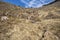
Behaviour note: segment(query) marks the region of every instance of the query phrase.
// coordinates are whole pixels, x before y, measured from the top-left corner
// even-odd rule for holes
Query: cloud
[[[36,1],[37,0],[35,0],[31,2],[30,3],[31,7],[35,8],[42,7],[42,5],[43,5],[41,1],[39,0]]]
[[[2,1],[6,2],[17,5],[18,6],[22,6],[26,8],[32,8],[30,7],[35,8],[42,7],[42,6],[50,3],[56,0],[4,0]],[[14,2],[13,3],[13,1],[14,1]]]
[[[56,0],[42,0],[44,1],[41,0],[41,2],[45,5],[55,1]]]
[[[30,2],[26,2],[26,0],[22,0],[20,1],[26,4],[25,6],[26,8],[30,8],[33,7],[34,8],[42,6],[42,5],[40,0],[31,0]]]
[[[42,6],[50,3],[54,1],[55,0],[22,0],[20,1],[27,5],[24,6],[27,8],[32,8],[30,7],[35,8],[42,7]],[[28,1],[30,2],[27,2]]]
[[[26,4],[27,6],[28,4],[29,3],[24,0],[19,0],[22,2]]]
[[[43,5],[41,1],[39,0],[35,1],[37,0],[34,0],[30,2],[28,6],[31,7],[36,8],[44,6]]]

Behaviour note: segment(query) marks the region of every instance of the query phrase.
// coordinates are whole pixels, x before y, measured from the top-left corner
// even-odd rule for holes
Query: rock
[[[27,9],[29,8],[24,8],[20,7],[10,4],[2,2],[0,2],[0,40],[60,40],[60,13],[59,15],[60,11],[60,1],[58,1],[54,3],[46,6],[44,6],[40,8],[31,8]],[[5,21],[1,21],[1,18],[5,19],[3,20]]]

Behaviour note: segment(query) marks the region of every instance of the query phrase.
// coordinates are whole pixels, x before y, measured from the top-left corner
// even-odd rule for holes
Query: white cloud
[[[29,3],[25,1],[27,0],[19,0],[22,2],[26,4],[27,6],[28,4]]]
[[[35,2],[37,0],[31,0],[30,2],[26,2],[26,0],[22,0],[20,1],[26,4],[25,8],[26,7],[27,8],[28,7],[32,7],[32,6]]]
[[[32,0],[31,2],[30,0],[28,7],[39,8],[37,7],[42,7],[42,5],[40,0],[38,1],[39,0],[35,1],[37,0]]]
[[[42,6],[50,3],[56,0],[10,0],[10,1],[7,0],[4,0],[5,2],[8,2],[16,5],[23,5],[24,7],[26,7],[26,8],[31,8],[32,6],[33,8],[42,7]],[[24,4],[20,4],[20,2],[24,3]],[[19,1],[21,1],[19,2]],[[14,2],[13,2],[14,1]],[[16,3],[15,3],[16,2]],[[18,3],[18,4],[17,4]]]
[[[42,7],[43,5],[47,4],[53,1],[52,0],[50,2],[48,2],[48,0],[20,0],[22,2],[26,4],[25,6],[27,8],[33,7],[34,8]],[[30,1],[30,2],[26,2],[26,1]],[[47,1],[48,3],[45,2]],[[54,1],[54,0],[53,0]]]

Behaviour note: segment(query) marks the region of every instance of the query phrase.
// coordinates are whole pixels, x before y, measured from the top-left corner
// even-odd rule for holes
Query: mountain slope
[[[24,8],[13,5],[8,3],[2,2],[0,2],[0,40],[60,40],[60,1],[58,1],[54,3],[46,6],[44,6],[40,8],[30,8],[28,9],[29,8]]]

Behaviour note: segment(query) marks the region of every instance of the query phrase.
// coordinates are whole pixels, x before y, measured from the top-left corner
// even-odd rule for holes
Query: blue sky
[[[44,5],[48,4],[56,0],[4,0],[2,1],[7,2],[15,5],[20,6],[27,8],[34,7],[34,8],[41,7]]]
[[[9,2],[7,3],[13,4],[19,6],[24,6],[25,4],[18,0],[2,0],[5,2]]]

